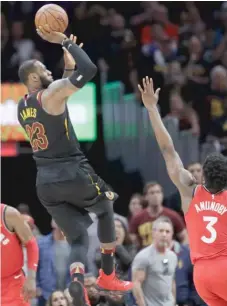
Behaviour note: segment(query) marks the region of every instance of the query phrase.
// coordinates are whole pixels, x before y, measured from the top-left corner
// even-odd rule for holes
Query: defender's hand
[[[27,277],[27,279],[25,281],[22,291],[23,295],[25,300],[28,301],[36,297],[36,283],[35,279],[34,279]]]
[[[67,38],[68,37],[64,34],[59,32],[53,31],[51,31],[51,30],[48,24],[47,24],[42,27],[43,26],[39,26],[37,30],[36,28],[37,33],[42,39],[47,41],[51,43],[61,44],[63,40]]]
[[[63,47],[62,50],[63,48],[64,53],[64,57],[65,69],[75,69],[75,67],[76,63],[74,59],[67,49]],[[78,36],[74,36],[73,34],[71,34],[69,39],[72,40],[76,45],[77,37]],[[83,43],[80,43],[79,46],[81,48],[83,47]]]
[[[151,78],[145,77],[147,78],[143,78],[143,89],[138,83],[138,87],[141,94],[144,105],[147,109],[149,111],[152,107],[157,105],[158,100],[159,96],[160,88],[159,88],[155,91],[154,92],[153,82],[152,78]]]

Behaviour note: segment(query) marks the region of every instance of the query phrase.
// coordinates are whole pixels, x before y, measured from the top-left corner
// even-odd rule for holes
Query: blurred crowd
[[[78,36],[79,42],[83,41],[85,49],[98,66],[100,74],[105,74],[107,81],[121,81],[125,86],[125,93],[135,93],[140,104],[140,97],[137,89],[137,85],[141,78],[147,75],[154,78],[156,86],[161,87],[160,108],[162,116],[171,116],[179,119],[181,130],[191,129],[195,135],[199,135],[202,142],[206,141],[214,143],[217,150],[226,152],[227,144],[227,21],[227,2],[215,2],[215,9],[207,2],[205,12],[197,7],[197,3],[191,2],[179,2],[172,7],[171,12],[167,3],[152,1],[137,2],[120,6],[115,2],[61,2],[57,3],[65,8],[69,16],[70,22],[67,34],[73,33]],[[1,18],[2,64],[2,81],[18,81],[18,67],[24,60],[35,58],[44,62],[56,78],[61,77],[63,65],[61,48],[55,45],[48,44],[40,39],[35,32],[34,21],[34,15],[37,10],[44,2],[16,2],[3,2]]]
[[[72,33],[78,36],[79,42],[84,42],[84,48],[99,67],[99,76],[104,75],[107,81],[120,81],[124,84],[126,93],[134,93],[141,104],[136,84],[146,75],[153,77],[155,85],[161,87],[160,107],[161,115],[178,118],[180,130],[192,129],[194,134],[200,136],[201,142],[213,142],[219,151],[226,153],[227,149],[227,2],[216,2],[216,10],[211,11],[207,18],[203,18],[204,14],[194,2],[184,2],[170,15],[168,3],[149,1],[121,4],[126,8],[124,13],[111,2],[107,3],[62,1],[58,2],[69,14],[70,23],[68,34]],[[115,219],[116,237],[117,235],[116,262],[117,272],[123,279],[133,279],[136,285],[133,294],[122,297],[118,295],[101,296],[95,287],[95,283],[100,263],[99,242],[97,238],[97,221],[95,216],[91,215],[94,221],[89,230],[90,241],[85,282],[92,305],[120,305],[133,306],[138,305],[140,291],[146,299],[155,299],[152,305],[160,305],[157,301],[162,293],[173,294],[178,306],[200,306],[205,305],[196,292],[193,282],[193,267],[191,263],[187,243],[187,233],[181,207],[180,194],[177,192],[165,200],[162,186],[157,182],[148,182],[141,193],[132,195],[129,204],[129,214],[127,218],[116,214]],[[52,72],[55,78],[61,78],[63,65],[61,48],[55,45],[48,45],[36,35],[34,25],[34,14],[44,2],[29,2],[11,1],[2,3],[1,30],[2,82],[18,82],[18,67],[23,61],[33,58],[43,61]],[[64,306],[71,305],[70,297],[66,289],[69,281],[68,268],[68,259],[70,248],[61,231],[52,219],[52,233],[44,236],[40,234],[26,204],[20,204],[18,208],[24,215],[38,240],[40,256],[37,278],[37,298],[32,304],[40,306]],[[149,260],[148,249],[153,252],[152,258],[156,258],[155,247],[164,242],[168,244],[168,248],[171,252],[168,258],[162,259],[163,266],[159,269]],[[202,168],[200,162],[188,165],[188,169],[195,177],[199,183],[202,179]],[[176,290],[170,293],[165,285],[175,279]],[[138,273],[142,268],[149,272],[140,277]],[[165,218],[154,227],[155,221],[161,217]],[[100,80],[94,80],[100,85]],[[178,18],[171,18],[177,14]],[[209,4],[204,2],[204,7]]]

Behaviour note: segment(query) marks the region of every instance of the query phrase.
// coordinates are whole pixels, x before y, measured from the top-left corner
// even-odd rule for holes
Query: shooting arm
[[[22,216],[15,208],[11,207],[7,207],[6,214],[6,221],[10,228],[16,233],[22,244],[26,247],[28,260],[28,277],[35,279],[36,275],[36,272],[38,264],[38,246],[36,240],[33,236],[32,232],[29,226]]]
[[[77,64],[77,68],[68,78],[64,78],[60,80],[55,81],[49,85],[49,87],[43,92],[42,97],[42,103],[46,104],[50,99],[55,104],[57,100],[61,103],[65,102],[65,99],[75,92],[81,88],[94,77],[97,71],[97,68],[84,51],[77,45],[73,43],[73,41],[66,39],[63,43],[63,47],[67,49],[74,59]]]
[[[81,88],[89,81],[94,77],[97,71],[97,68],[88,56],[78,45],[74,44],[72,40],[68,39],[64,40],[62,44],[65,49],[71,54],[77,64],[77,69],[69,78],[69,79],[73,86],[74,86],[78,89],[79,88]]]

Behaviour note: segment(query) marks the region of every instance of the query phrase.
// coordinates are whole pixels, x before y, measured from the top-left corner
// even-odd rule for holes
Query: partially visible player
[[[1,247],[1,306],[30,306],[29,300],[36,296],[36,273],[38,261],[38,245],[28,225],[24,220],[23,216],[14,208],[0,203],[1,225],[0,223],[1,231],[0,235]],[[22,269],[24,261],[22,245],[26,246],[28,261],[28,275],[26,280]]]
[[[138,86],[141,93],[143,102],[149,113],[150,120],[158,143],[165,161],[169,176],[180,192],[188,231],[192,262],[194,263],[194,280],[196,288],[199,294],[208,305],[213,306],[227,306],[227,160],[222,154],[212,154],[207,157],[203,165],[203,177],[204,185],[195,185],[196,180],[189,171],[185,169],[181,160],[178,154],[175,150],[173,142],[160,117],[157,105],[160,89],[154,91],[152,79],[147,77],[143,79],[143,89],[139,84]]]

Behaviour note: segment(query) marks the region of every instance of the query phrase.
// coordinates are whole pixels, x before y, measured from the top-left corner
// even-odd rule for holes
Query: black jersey
[[[50,115],[42,108],[41,99],[42,91],[40,91],[26,96],[18,102],[18,119],[29,138],[32,148],[34,158],[38,167],[45,165],[62,163],[70,161],[76,162],[85,161],[86,159],[82,152],[81,152],[79,143],[74,131],[69,115],[67,104],[63,114],[57,115]]]

